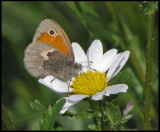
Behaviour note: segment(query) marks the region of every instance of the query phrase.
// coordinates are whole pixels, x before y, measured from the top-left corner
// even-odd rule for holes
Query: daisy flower
[[[79,72],[79,75],[71,79],[71,81],[65,82],[62,81],[52,76],[48,76],[43,79],[39,79],[39,82],[45,85],[51,89],[55,92],[60,93],[70,93],[68,94],[70,95],[63,98],[61,98],[66,100],[65,104],[60,112],[60,114],[64,114],[71,106],[79,102],[85,98],[90,98],[93,100],[98,101],[96,100],[101,100],[103,96],[108,96],[111,94],[116,94],[122,92],[126,92],[128,88],[129,87],[125,84],[118,84],[110,86],[109,87],[109,83],[110,79],[114,77],[122,68],[128,59],[131,52],[127,51],[117,54],[117,49],[112,49],[108,51],[103,54],[103,48],[102,44],[100,40],[94,40],[88,50],[86,54],[79,44],[74,42],[72,44],[73,51],[75,56],[75,62],[78,63],[87,62],[89,63],[84,63],[83,66],[82,71]]]

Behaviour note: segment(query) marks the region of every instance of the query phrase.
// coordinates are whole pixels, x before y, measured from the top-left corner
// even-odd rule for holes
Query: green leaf
[[[44,120],[40,122],[40,129],[43,130],[52,130],[52,128],[53,128],[56,117],[59,113],[61,109],[65,102],[65,100],[61,100],[57,103],[53,106],[54,107],[49,106],[47,114],[45,116]]]
[[[113,85],[119,83],[125,83],[129,80],[130,76],[130,71],[131,73],[130,68],[128,68],[124,69],[121,73],[120,71],[113,79],[111,79],[110,85]]]
[[[120,130],[123,126],[124,122],[122,120],[121,112],[119,106],[115,106],[114,104],[110,102],[106,102],[106,114],[109,121],[109,123],[112,131],[113,130]]]
[[[56,130],[58,131],[67,130],[65,128],[61,127],[57,127]]]
[[[90,124],[86,126],[88,127],[88,128],[92,130],[97,130],[97,126],[94,124]]]
[[[123,117],[123,121],[125,121],[131,119],[133,116],[133,114],[128,114]]]
[[[91,2],[79,2],[79,4],[81,8],[81,10],[85,13],[91,14],[92,15],[96,17],[98,17],[96,12],[95,11]]]
[[[41,113],[44,117],[47,112],[47,108],[37,100],[34,101],[36,102],[29,102],[32,109],[34,109]]]
[[[40,128],[42,128],[44,121],[45,120],[41,119],[39,120]]]
[[[96,113],[92,113],[84,112],[85,113],[78,114],[75,116],[77,119],[82,118],[93,118],[95,114]]]
[[[139,2],[137,1],[138,4],[140,8],[144,11],[144,15],[149,15],[158,10],[158,1],[143,1]]]
[[[97,113],[92,113],[88,111],[89,112],[85,112],[78,114],[77,114],[67,111],[64,115],[64,116],[68,116],[78,118],[76,119],[83,118],[93,118],[96,114]]]

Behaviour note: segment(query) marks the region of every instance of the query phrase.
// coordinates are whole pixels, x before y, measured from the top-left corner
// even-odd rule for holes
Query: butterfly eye
[[[52,35],[54,34],[54,30],[51,29],[49,32],[51,36]]]

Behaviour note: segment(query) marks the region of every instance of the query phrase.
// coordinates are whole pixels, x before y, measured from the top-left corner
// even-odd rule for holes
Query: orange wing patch
[[[56,37],[51,36],[47,33],[42,33],[40,37],[39,37],[37,41],[42,42],[44,42],[51,45],[55,48],[57,49],[67,56],[70,56],[71,54],[71,52],[67,46],[67,44],[65,43],[63,38],[59,35],[55,36]]]

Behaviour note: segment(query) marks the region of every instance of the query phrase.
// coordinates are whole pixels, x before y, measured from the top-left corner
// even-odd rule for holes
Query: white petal
[[[91,99],[94,100],[101,100],[104,94],[104,91],[100,92],[99,92],[93,95],[92,95]]]
[[[117,49],[112,49],[108,51],[102,56],[102,58],[101,63],[99,64],[101,64],[99,70],[102,72],[106,72],[114,60],[115,57],[117,53]]]
[[[82,63],[83,62],[87,62],[84,50],[83,50],[79,44],[75,42],[73,42],[72,45],[73,50],[75,57],[75,62]]]
[[[60,114],[64,114],[69,108],[68,106],[67,108],[63,108],[60,112]]]
[[[51,76],[48,76],[43,79],[43,80],[48,83],[52,81],[55,77]]]
[[[116,94],[122,92],[126,92],[128,88],[128,85],[124,84],[118,84],[116,85],[108,86],[105,90],[104,94],[105,96],[109,96],[111,94]]]
[[[63,108],[66,108],[71,106],[79,102],[85,98],[89,96],[85,95],[72,95],[68,97],[63,98],[66,99],[66,103],[64,104]]]
[[[63,114],[69,109],[69,107],[73,104],[65,103],[63,107],[62,106],[62,110],[58,113]],[[56,102],[57,104],[60,100],[65,99],[67,100],[68,98],[69,97],[65,97],[60,99]],[[66,102],[67,102],[68,101],[66,101]]]
[[[61,93],[65,93],[72,92],[72,88],[69,87],[67,82],[64,82],[58,79],[53,77],[54,76],[48,76],[43,79],[40,79],[38,80],[40,84],[41,83],[46,86],[48,87],[55,92]]]
[[[107,82],[113,77],[121,70],[128,59],[130,54],[130,52],[128,51],[126,51],[124,52],[117,57],[116,58],[110,67],[107,74],[108,77]]]
[[[78,101],[83,99],[89,96],[87,95],[71,95],[71,97],[70,95],[68,99],[71,101]]]
[[[60,100],[64,99],[67,99],[69,97],[64,97],[60,99],[56,102],[57,104]]]
[[[88,70],[87,69],[88,64],[86,56],[84,51],[80,45],[78,43],[74,42],[73,41],[72,46],[75,58],[75,62],[80,63],[82,66],[82,70],[83,72]]]
[[[60,110],[60,114],[64,114],[69,108],[71,106],[79,102],[85,98],[89,96],[85,95],[72,95],[70,96],[65,98],[66,100],[66,102],[63,107],[61,111]]]
[[[80,101],[70,101],[67,97],[66,102],[63,107],[64,108],[62,109],[67,108],[79,102]]]
[[[103,53],[103,49],[102,44],[100,40],[94,40],[89,48],[87,52],[87,58],[89,62],[91,62],[90,68],[95,69],[93,70],[98,70],[99,68]]]

